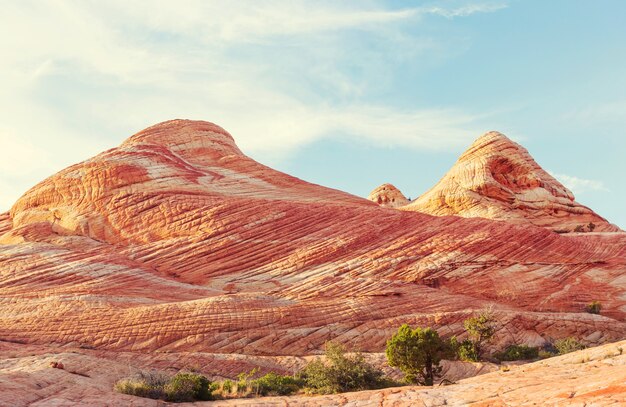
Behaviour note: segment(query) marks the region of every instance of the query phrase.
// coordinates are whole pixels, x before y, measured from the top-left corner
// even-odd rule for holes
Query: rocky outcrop
[[[387,210],[365,199],[302,181],[264,166],[243,155],[227,132],[212,123],[178,120],[159,124],[134,135],[120,146],[57,173],[28,191],[12,208],[0,241],[0,282],[3,317],[0,321],[0,339],[37,344],[72,344],[116,351],[194,351],[259,355],[308,355],[318,353],[325,341],[333,339],[361,350],[380,352],[391,333],[402,323],[436,326],[446,335],[463,333],[462,321],[475,310],[492,304],[501,322],[494,347],[513,342],[533,344],[572,335],[592,344],[621,339],[626,335],[626,233],[558,234],[523,223],[497,222],[489,219],[433,216],[419,212]],[[603,303],[602,315],[586,314],[583,307],[593,299]]]
[[[453,215],[464,217],[476,217],[520,223],[528,223],[561,232],[619,231],[617,227],[611,224],[588,208],[576,202],[572,193],[564,186],[539,166],[525,149],[502,134],[492,131],[478,138],[449,171],[434,187],[402,209],[440,216]]]
[[[406,205],[410,202],[394,185],[386,183],[380,186],[375,189],[369,194],[368,199],[373,202],[383,207],[396,208]]]

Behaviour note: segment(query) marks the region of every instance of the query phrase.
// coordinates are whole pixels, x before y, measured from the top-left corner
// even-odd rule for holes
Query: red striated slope
[[[576,202],[572,193],[538,165],[524,148],[500,133],[492,131],[477,139],[442,179],[430,190],[401,209],[421,212],[439,216],[450,215],[505,220],[517,223],[529,223],[561,232],[583,231],[589,232],[589,223],[594,231],[620,231],[617,227],[611,224],[588,208]]]
[[[138,133],[118,147],[53,175],[26,193],[11,209],[12,229],[0,237],[0,285],[4,317],[0,322],[0,338],[35,343],[80,344],[118,350],[190,350],[278,355],[301,355],[317,351],[326,340],[335,339],[369,351],[381,351],[388,336],[403,322],[445,327],[445,333],[459,333],[470,311],[494,303],[502,324],[497,343],[513,341],[539,344],[546,339],[574,335],[592,344],[626,337],[626,233],[598,233],[566,237],[538,227],[481,219],[432,216],[416,212],[387,210],[365,199],[308,183],[265,167],[242,154],[228,133],[211,123],[176,120],[157,125]],[[585,304],[594,299],[603,302],[603,316],[581,313]]]

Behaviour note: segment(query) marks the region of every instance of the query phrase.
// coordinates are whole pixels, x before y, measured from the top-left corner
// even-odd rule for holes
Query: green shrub
[[[505,361],[528,360],[535,359],[539,357],[539,349],[536,347],[530,347],[526,345],[508,345],[504,351],[494,354],[495,358],[501,361]]]
[[[382,388],[390,382],[384,378],[383,372],[366,362],[363,355],[359,353],[350,356],[345,354],[345,348],[341,345],[330,342],[326,344],[325,354],[326,362],[317,359],[307,364],[298,376],[304,383],[310,392],[324,394]]]
[[[418,327],[413,329],[408,325],[404,323],[387,343],[386,350],[386,355],[390,366],[399,368],[405,375],[405,380],[410,383],[415,383],[425,385],[433,385],[434,376],[441,372],[440,361],[445,357],[450,354],[450,346],[440,338],[436,330],[429,328],[422,328]]]
[[[238,374],[237,377],[238,381],[237,382],[237,390],[239,393],[246,390],[250,387],[250,382],[253,377],[259,373],[260,369],[258,367],[253,369],[248,372],[243,372]]]
[[[140,371],[132,377],[119,380],[114,387],[115,391],[125,394],[154,399],[161,399],[165,397],[163,387],[169,381],[169,376],[160,373]]]
[[[178,402],[185,402],[199,400],[211,400],[211,382],[204,376],[200,374],[188,372],[179,372],[171,378],[163,388],[165,393],[165,398],[167,401]]]
[[[295,393],[303,386],[303,381],[292,376],[281,375],[272,372],[252,381],[252,387],[256,390],[257,394],[264,396],[271,395],[277,395],[281,396],[288,395]]]
[[[228,394],[232,392],[234,387],[234,383],[230,380],[227,379],[221,383],[221,392],[225,394]]]
[[[458,342],[457,338],[454,335],[450,340],[450,348],[452,352],[458,360],[469,362],[475,362],[479,361],[477,350],[475,344],[471,340],[467,339],[463,340],[462,342]]]
[[[556,353],[548,351],[548,350],[543,349],[538,351],[538,357],[541,359],[545,359],[553,357],[557,355]]]
[[[602,306],[600,302],[594,300],[585,307],[586,312],[593,314],[600,314],[600,312],[602,308]]]
[[[211,400],[211,394],[210,381],[205,377],[199,374],[194,373],[180,372],[171,377],[164,374],[152,372],[140,372],[131,377],[119,380],[114,387],[117,392],[142,397],[156,399],[163,399],[168,401],[177,402],[201,400]]]
[[[560,339],[554,343],[554,346],[558,352],[559,355],[563,355],[572,352],[584,349],[587,347],[581,343],[576,339],[572,337]]]

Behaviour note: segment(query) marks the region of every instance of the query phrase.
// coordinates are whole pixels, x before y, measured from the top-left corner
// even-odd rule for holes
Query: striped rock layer
[[[494,347],[510,342],[539,344],[548,339],[575,336],[590,344],[626,338],[626,233],[557,234],[535,225],[453,216],[433,216],[419,212],[388,210],[368,200],[306,182],[268,168],[243,155],[227,132],[212,123],[177,120],[155,125],[129,138],[121,145],[57,173],[29,190],[0,220],[0,304],[3,316],[0,320],[0,339],[24,343],[81,346],[112,351],[193,351],[258,355],[304,355],[318,352],[324,342],[332,339],[366,351],[382,351],[387,338],[403,323],[434,326],[444,335],[461,334],[463,320],[480,307],[493,306],[500,322]],[[593,299],[603,303],[602,315],[585,314],[583,307]]]
[[[570,191],[536,163],[527,150],[498,132],[491,131],[478,138],[439,182],[432,189],[401,209],[421,212],[439,216],[452,215],[502,220],[518,223],[528,223],[561,232],[620,231],[617,227],[611,224],[588,208],[575,201],[574,196]]]

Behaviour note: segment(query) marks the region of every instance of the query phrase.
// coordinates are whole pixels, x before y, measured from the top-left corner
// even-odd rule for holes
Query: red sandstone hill
[[[500,133],[492,131],[485,134],[476,140],[449,171],[434,187],[402,209],[421,212],[439,216],[446,215],[456,215],[464,217],[477,217],[502,220],[518,223],[529,223],[561,232],[583,231],[589,233],[589,223],[593,231],[620,231],[617,227],[611,224],[588,208],[575,201],[573,193],[538,165],[524,148]]]
[[[626,233],[603,233],[560,235],[535,225],[453,216],[433,216],[418,212],[385,209],[365,199],[303,181],[263,166],[243,154],[226,131],[212,123],[177,120],[155,125],[135,135],[117,147],[61,171],[32,188],[0,220],[0,286],[3,317],[0,321],[0,339],[35,344],[83,346],[112,351],[196,351],[261,355],[303,355],[317,352],[325,341],[333,339],[367,351],[382,351],[385,341],[401,323],[426,324],[441,328],[444,335],[462,332],[462,320],[476,309],[493,304],[502,323],[495,345],[511,342],[538,344],[547,339],[576,336],[591,344],[626,338]],[[590,315],[581,310],[592,299],[603,303],[602,315]],[[535,183],[525,168],[519,178],[523,185]],[[506,168],[520,164],[514,150]],[[600,231],[609,229],[594,217]],[[505,177],[514,184],[516,171]],[[493,167],[493,178],[498,178],[499,167]]]

